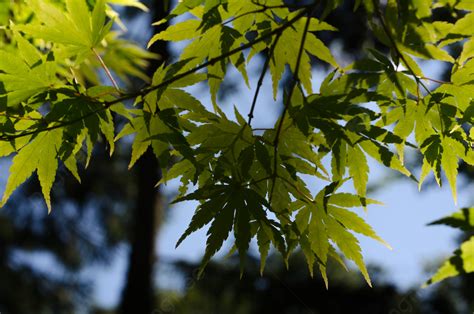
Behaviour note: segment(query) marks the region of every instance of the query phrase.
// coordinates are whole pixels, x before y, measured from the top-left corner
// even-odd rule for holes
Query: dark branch
[[[283,112],[280,118],[276,131],[276,133],[273,145],[274,147],[274,169],[271,189],[269,197],[269,203],[271,204],[272,199],[276,181],[278,175],[277,171],[278,167],[278,153],[279,139],[282,128],[291,100],[294,91],[298,83],[300,82],[298,74],[304,50],[304,47],[311,19],[312,13],[307,18],[301,42],[299,49],[294,71],[292,84],[289,91],[284,107]]]
[[[256,44],[281,33],[286,29],[290,27],[303,16],[307,14],[309,10],[305,9],[278,28],[261,36],[256,39],[229,51],[217,57],[210,59],[206,62],[182,73],[176,75],[156,85],[153,85],[132,93],[127,94],[112,101],[103,102],[103,107],[85,114],[81,117],[51,126],[40,129],[25,131],[18,134],[0,136],[0,141],[10,141],[15,139],[56,129],[77,123],[89,117],[109,108],[114,105],[121,102],[139,97],[145,96],[154,91],[171,84],[209,66],[210,66],[246,49],[250,48]]]

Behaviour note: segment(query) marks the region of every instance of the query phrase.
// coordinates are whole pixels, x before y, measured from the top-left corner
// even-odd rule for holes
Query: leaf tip
[[[324,282],[326,290],[329,290],[329,286],[327,278],[324,278]]]

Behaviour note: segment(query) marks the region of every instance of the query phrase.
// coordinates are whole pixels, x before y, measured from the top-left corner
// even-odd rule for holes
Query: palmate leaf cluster
[[[357,1],[354,10],[365,10],[373,36],[391,51],[390,56],[368,46],[367,56],[344,67],[322,40],[321,33],[339,31],[324,20],[343,2],[335,0],[291,5],[279,0],[180,0],[167,18],[155,24],[171,23],[166,30],[153,36],[149,45],[162,41],[184,42],[178,61],[160,67],[142,90],[124,91],[117,86],[113,76],[125,81],[134,76],[148,81],[143,71],[147,59],[155,56],[120,38],[119,31],[124,29],[114,5],[127,5],[147,10],[139,1],[71,0],[60,1],[30,0],[1,3],[0,21],[3,25],[0,36],[0,155],[14,157],[2,203],[36,171],[47,206],[51,209],[50,193],[59,167],[63,165],[80,181],[80,168],[88,166],[95,145],[107,145],[112,155],[116,141],[132,135],[130,167],[150,148],[162,166],[163,178],[159,184],[178,178],[181,184],[176,202],[193,200],[199,202],[193,217],[178,244],[198,229],[208,227],[206,249],[201,269],[229,238],[233,241],[232,251],[240,254],[243,271],[246,254],[255,238],[261,257],[262,272],[271,247],[278,250],[286,261],[294,250],[302,249],[312,275],[316,266],[327,283],[326,266],[330,258],[344,265],[344,258],[353,261],[370,285],[370,278],[363,260],[358,235],[370,237],[390,247],[354,210],[378,202],[367,197],[370,158],[421,184],[431,172],[439,184],[446,179],[456,200],[456,181],[459,160],[474,165],[471,127],[474,117],[473,92],[474,54],[472,22],[474,6],[471,1]],[[233,118],[223,112],[217,95],[230,67],[234,67],[250,87],[249,70],[254,70],[253,58],[262,58],[260,78],[251,104],[235,107]],[[257,98],[267,71],[271,77],[274,98],[283,93],[282,113],[272,128],[263,130],[255,126],[254,109],[263,102]],[[425,77],[419,65],[424,58],[453,68],[449,82]],[[405,167],[404,154],[408,146],[421,154],[423,163],[420,175]],[[313,90],[312,68],[316,59],[331,69],[318,90]],[[208,85],[214,109],[207,108],[189,90],[192,85]],[[433,12],[446,11],[456,22],[435,20]],[[115,87],[107,86],[95,72],[101,67]],[[282,92],[279,87],[287,74],[292,78]],[[461,52],[455,56],[450,47],[461,46]],[[472,264],[470,254],[464,254],[461,259]],[[353,193],[346,192],[351,185]]]

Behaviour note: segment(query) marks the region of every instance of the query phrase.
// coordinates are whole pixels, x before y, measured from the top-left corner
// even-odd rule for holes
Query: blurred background
[[[203,279],[197,280],[196,271],[205,246],[205,230],[192,236],[176,250],[175,243],[190,221],[195,206],[192,202],[167,207],[180,183],[171,181],[166,187],[154,188],[160,176],[158,163],[150,151],[145,154],[131,171],[127,170],[131,141],[124,140],[119,143],[115,154],[110,158],[104,147],[96,146],[90,167],[81,173],[82,184],[77,183],[64,169],[60,171],[53,189],[54,211],[48,216],[35,178],[28,181],[0,213],[0,313],[148,313],[375,313],[441,313],[474,313],[474,275],[464,275],[424,289],[420,287],[467,234],[461,234],[444,227],[430,227],[426,224],[474,201],[469,192],[474,172],[463,164],[459,207],[454,206],[449,189],[441,189],[430,182],[420,194],[414,182],[401,178],[373,162],[370,195],[387,205],[370,208],[367,213],[360,213],[395,250],[391,251],[371,241],[360,239],[373,281],[373,288],[368,287],[359,273],[353,271],[349,263],[347,271],[337,264],[329,268],[330,287],[327,291],[319,274],[311,279],[303,258],[298,254],[292,257],[291,268],[286,270],[279,256],[271,256],[265,274],[260,277],[257,250],[249,255],[246,272],[240,280],[237,258],[222,255],[208,266]],[[331,46],[340,64],[346,64],[365,55],[367,46],[383,49],[367,30],[367,19],[363,11],[353,12],[353,1],[345,1],[344,5],[329,16],[328,22],[340,30],[335,33],[322,33],[322,39]],[[148,13],[133,9],[122,10],[123,20],[129,31],[123,35],[145,46],[152,34],[161,30],[150,26],[152,21],[161,20],[173,5],[173,1],[148,0],[143,2],[151,9]],[[232,116],[233,104],[245,113],[250,106],[253,91],[242,85],[239,75],[230,70],[221,91],[220,100],[225,112]],[[255,114],[255,122],[262,127],[271,127],[281,111],[281,99],[273,100],[269,80],[265,80],[261,100]],[[159,56],[146,67],[150,75],[163,62],[171,62],[179,56],[182,45],[159,42],[150,49]],[[426,62],[422,64],[426,76],[441,79],[449,78],[449,69]],[[330,69],[314,60],[314,88],[318,91],[318,85]],[[256,85],[263,58],[254,58],[249,67],[252,85]],[[205,104],[210,104],[208,92],[204,85],[189,90]],[[10,161],[2,159],[0,184],[4,187]],[[420,161],[411,153],[408,165],[417,175]],[[436,11],[436,19],[451,20],[449,13]],[[144,82],[131,80],[127,89],[139,88]]]

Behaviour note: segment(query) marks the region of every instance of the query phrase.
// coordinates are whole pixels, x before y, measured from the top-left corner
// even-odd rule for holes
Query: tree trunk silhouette
[[[153,283],[154,273],[154,267],[157,261],[155,252],[157,232],[159,227],[163,209],[160,190],[155,187],[161,176],[159,164],[151,149],[149,149],[134,167],[137,174],[137,196],[136,205],[131,218],[130,244],[131,248],[127,275],[120,306],[120,313],[127,314],[133,313],[142,314],[152,313],[156,302]],[[169,57],[168,47],[166,42],[161,41],[154,44],[150,50],[160,55],[161,59],[151,63],[147,72],[151,77],[160,64]],[[159,0],[152,0],[149,6],[153,22],[160,20],[167,15],[167,1]],[[154,28],[154,34],[164,29],[167,25],[161,25]]]

